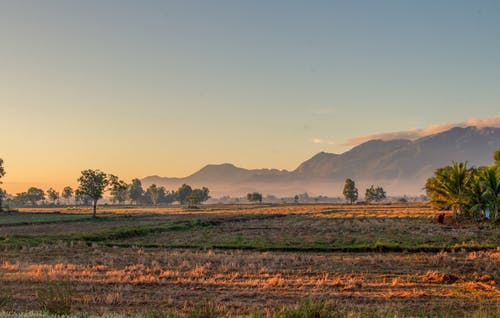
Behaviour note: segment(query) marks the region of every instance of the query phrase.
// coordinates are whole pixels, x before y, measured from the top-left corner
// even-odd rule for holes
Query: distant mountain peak
[[[347,151],[348,152],[364,151],[367,149],[371,148],[373,149],[381,147],[388,148],[396,147],[405,146],[411,143],[413,141],[406,139],[397,139],[387,140],[377,139],[373,139],[360,144],[352,148],[351,150]]]
[[[206,170],[210,170],[225,169],[242,169],[244,168],[239,168],[234,165],[235,164],[227,163],[223,163],[221,164],[208,164],[198,171],[198,172]]]

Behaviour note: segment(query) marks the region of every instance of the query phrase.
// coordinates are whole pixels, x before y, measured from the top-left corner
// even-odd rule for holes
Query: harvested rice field
[[[437,316],[450,317],[465,316],[494,317],[500,313],[500,226],[488,222],[450,221],[441,224],[434,221],[437,212],[424,205],[407,204],[395,205],[363,205],[300,204],[296,205],[221,205],[189,210],[180,207],[164,208],[106,208],[101,210],[98,218],[93,220],[85,209],[49,209],[25,210],[0,215],[0,311],[5,315],[47,315],[54,313],[73,315],[100,315],[112,313],[119,316],[162,317],[184,316],[195,317],[237,316],[304,317],[311,313],[316,317],[394,317]]]

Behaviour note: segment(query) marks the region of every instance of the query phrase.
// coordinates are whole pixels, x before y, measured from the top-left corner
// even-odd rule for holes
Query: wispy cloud
[[[343,145],[348,146],[354,146],[370,140],[377,139],[383,140],[406,139],[414,140],[423,137],[438,133],[455,127],[466,127],[470,126],[485,127],[500,127],[500,115],[487,118],[473,118],[462,122],[456,123],[448,122],[430,126],[420,129],[416,128],[402,131],[386,132],[377,133],[359,136],[350,139]]]
[[[311,139],[311,142],[315,144],[322,144],[333,145],[337,144],[332,140],[330,140],[319,138],[315,138]]]

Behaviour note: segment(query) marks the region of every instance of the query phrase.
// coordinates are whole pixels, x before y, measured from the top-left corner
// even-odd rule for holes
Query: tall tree
[[[29,202],[27,192],[20,192],[22,193],[17,193],[14,198],[14,200],[17,204],[22,205],[30,204],[30,200]]]
[[[69,186],[65,186],[63,190],[61,196],[66,200],[66,204],[69,204],[69,201],[71,197],[72,197],[74,192],[72,188]]]
[[[129,195],[129,185],[125,182],[121,180],[117,177],[113,175],[110,175],[109,178],[111,190],[110,191],[111,197],[113,202],[117,202],[120,204],[122,204],[128,199]]]
[[[386,193],[382,187],[380,186],[374,187],[374,185],[371,185],[371,187],[366,189],[365,194],[365,199],[368,203],[373,201],[378,202],[386,198]]]
[[[348,199],[352,205],[358,198],[358,190],[355,186],[355,182],[352,179],[348,178],[345,181],[345,183],[343,191],[343,195],[344,195],[347,201]]]
[[[166,187],[161,186],[159,187],[158,188],[158,203],[171,203],[166,201],[168,201],[167,195],[167,192],[165,188]]]
[[[160,197],[160,188],[155,184],[151,184],[147,189],[145,195],[152,205],[157,205]]]
[[[93,218],[96,218],[96,212],[97,204],[98,200],[102,198],[104,193],[106,189],[109,184],[109,179],[107,174],[98,170],[87,169],[81,172],[81,175],[78,180],[79,186],[76,192],[78,196],[88,196],[93,202]]]
[[[160,189],[159,202],[169,204],[176,201],[177,199],[177,195],[176,191],[166,191],[164,187],[162,186]]]
[[[46,193],[49,200],[56,204],[56,202],[59,198],[59,193],[55,190],[53,188],[49,188]]]
[[[34,187],[31,187],[27,190],[26,195],[26,199],[30,202],[32,206],[35,206],[38,201],[45,200],[45,193],[42,189]]]
[[[4,168],[3,165],[3,159],[0,158],[0,184],[2,184],[1,178],[5,176],[6,173]],[[0,212],[1,212],[3,208],[2,205],[4,195],[4,191],[0,188]]]
[[[187,185],[188,184],[183,184],[177,191],[176,193],[177,199],[181,204],[185,204],[187,201],[188,196],[190,195],[193,190],[192,190],[191,186]]]
[[[251,202],[257,202],[262,203],[262,198],[263,198],[261,193],[257,192],[252,192],[254,193],[248,193],[247,196],[247,200]]]
[[[205,187],[201,188],[203,189],[194,189],[187,198],[191,197],[195,198],[190,201],[195,202],[197,202],[193,204],[198,204],[202,202],[206,201],[210,198],[209,195],[209,189]]]
[[[133,179],[131,184],[129,188],[129,199],[136,204],[139,204],[142,200],[144,194],[144,190],[143,190],[141,181],[140,180],[136,178],[137,179]]]

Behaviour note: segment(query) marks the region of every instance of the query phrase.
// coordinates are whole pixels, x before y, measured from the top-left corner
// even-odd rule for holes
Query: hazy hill
[[[144,183],[149,184],[153,183],[162,184],[162,182],[171,182],[196,183],[200,182],[202,183],[207,182],[214,183],[212,182],[223,183],[236,183],[248,181],[272,181],[279,178],[288,176],[289,172],[287,170],[267,169],[254,169],[252,170],[240,168],[228,163],[222,164],[211,164],[204,167],[190,176],[183,178],[168,178],[156,176],[150,176],[143,179]]]
[[[146,186],[152,183],[163,185],[172,190],[185,182],[197,186],[209,186],[214,196],[226,195],[243,195],[250,191],[258,190],[265,194],[288,195],[306,191],[315,195],[322,194],[340,197],[345,177],[353,178],[362,192],[365,187],[373,183],[383,185],[390,194],[420,194],[426,178],[430,176],[437,167],[447,164],[452,160],[463,161],[468,160],[470,164],[478,166],[492,164],[492,152],[500,147],[500,128],[484,128],[469,127],[465,128],[456,128],[415,140],[393,140],[389,141],[373,140],[361,144],[342,154],[337,154],[321,152],[306,161],[293,171],[270,169],[251,170],[239,168],[231,164],[208,165],[192,175],[185,178],[164,178],[156,176],[147,177],[142,180]]]

